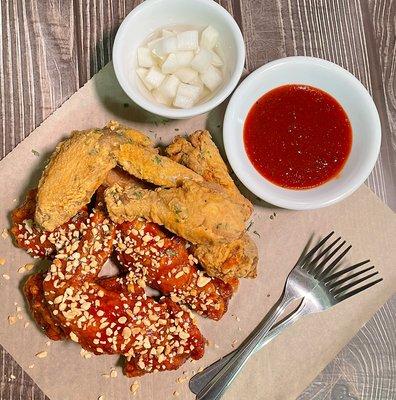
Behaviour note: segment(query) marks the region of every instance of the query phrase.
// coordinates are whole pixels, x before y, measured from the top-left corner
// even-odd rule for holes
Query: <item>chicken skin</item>
[[[105,191],[105,199],[108,211],[112,220],[118,223],[130,221],[140,217],[164,226],[169,230],[173,232],[194,244],[212,244],[216,242],[228,242],[240,237],[244,230],[245,217],[243,208],[240,204],[236,203],[217,185],[205,182],[199,183],[192,181],[185,181],[182,185],[176,188],[151,190],[147,190],[133,187],[126,190],[117,184]]]

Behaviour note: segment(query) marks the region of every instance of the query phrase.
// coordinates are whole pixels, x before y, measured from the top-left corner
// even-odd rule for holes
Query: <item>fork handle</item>
[[[234,350],[208,366],[202,371],[194,375],[189,382],[189,389],[195,394],[199,393],[208,383],[229,361],[235,354],[237,350]],[[257,346],[254,351],[255,353],[262,349],[267,344],[289,326],[293,324],[302,316],[309,313],[308,309],[305,306],[305,302],[303,302],[298,309],[291,314],[284,320],[274,326]]]
[[[198,394],[196,398],[198,400],[216,400],[220,399],[222,395],[240,371],[254,351],[257,346],[264,338],[276,321],[286,308],[296,297],[290,294],[286,290],[282,297],[278,306],[260,322],[257,328],[252,332],[241,346],[237,349],[235,353],[227,363],[208,383]]]

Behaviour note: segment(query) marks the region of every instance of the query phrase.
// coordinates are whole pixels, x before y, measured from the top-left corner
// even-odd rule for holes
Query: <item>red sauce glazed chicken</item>
[[[19,246],[25,249],[34,256],[51,258],[52,262],[48,270],[30,277],[24,287],[25,294],[37,323],[52,340],[67,338],[79,343],[84,349],[95,354],[120,354],[127,358],[123,372],[128,376],[139,376],[149,372],[176,369],[189,358],[198,359],[204,355],[205,340],[193,320],[190,312],[183,309],[177,303],[166,297],[158,301],[146,295],[142,286],[136,283],[132,273],[115,277],[98,278],[104,264],[112,253],[116,235],[116,227],[107,217],[103,209],[95,208],[90,212],[86,209],[82,210],[67,223],[52,232],[43,231],[32,223],[35,207],[35,191],[31,191],[23,205],[14,211],[12,232]]]

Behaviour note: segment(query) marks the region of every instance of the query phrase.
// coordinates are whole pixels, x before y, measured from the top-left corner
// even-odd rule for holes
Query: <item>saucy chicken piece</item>
[[[170,158],[159,155],[150,148],[145,147],[132,143],[129,143],[121,145],[116,155],[118,164],[124,169],[132,175],[138,178],[152,183],[158,186],[169,187],[175,187],[187,180],[202,181],[202,177],[186,167],[171,160]]]
[[[44,230],[34,222],[34,217],[37,201],[37,189],[33,189],[28,192],[25,200],[21,206],[13,210],[11,217],[12,221],[12,226],[11,231],[18,246],[24,249],[35,258],[50,258],[71,239],[71,230],[78,229],[87,217],[87,209],[85,206],[73,217],[66,223],[57,228],[52,232]]]
[[[146,283],[151,287],[170,297],[172,301],[186,305],[203,316],[218,320],[224,315],[227,310],[229,300],[232,296],[233,290],[230,285],[217,278],[210,278],[196,267],[197,261],[188,250],[186,241],[167,232],[156,224],[139,219],[131,222],[125,222],[117,226],[115,251],[117,255],[117,259],[127,270],[132,272],[130,277],[133,282],[144,287]]]
[[[40,273],[30,276],[24,285],[23,292],[28,303],[34,319],[37,325],[41,328],[48,338],[55,341],[61,340],[66,338],[66,335],[61,325],[54,319],[52,314],[48,308],[44,295],[43,286],[43,281],[46,274]]]
[[[117,184],[105,191],[105,199],[108,211],[112,220],[117,223],[134,220],[140,217],[164,226],[169,230],[195,244],[211,244],[217,242],[226,242],[239,238],[243,232],[245,220],[243,208],[240,204],[236,203],[217,185],[205,182],[200,183],[192,181],[186,181],[177,188],[149,190],[134,187],[128,188],[123,188]]]
[[[119,277],[109,288],[98,275],[112,251],[115,234],[115,228],[102,211],[95,209],[89,216],[83,228],[74,235],[70,243],[59,251],[44,279],[43,286],[45,299],[52,314],[72,340],[79,343],[85,349],[95,354],[121,354],[127,357],[126,373],[130,376],[138,376],[149,372],[176,369],[189,358],[197,359],[203,356],[205,341],[199,330],[192,320],[190,314],[168,299],[158,302],[146,295],[141,287],[135,284],[127,277]]]

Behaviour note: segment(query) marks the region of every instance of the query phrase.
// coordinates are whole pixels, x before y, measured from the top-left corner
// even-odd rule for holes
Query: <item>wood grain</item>
[[[396,75],[396,0],[219,0],[220,4],[232,13],[243,32],[247,48],[246,68],[250,71],[273,59],[294,55],[310,55],[324,58],[340,64],[358,77],[373,96],[381,117],[383,136],[380,158],[367,183],[391,208],[396,209]],[[4,157],[25,137],[111,59],[112,45],[117,28],[124,16],[142,1],[124,0],[1,0],[0,5],[0,109],[1,115],[0,156]],[[342,392],[349,392],[349,399],[385,400],[396,398],[396,296],[387,303],[301,395],[298,399],[341,399]],[[47,399],[40,390],[3,349],[0,355],[2,366],[2,375],[0,383],[0,400],[31,399]]]

